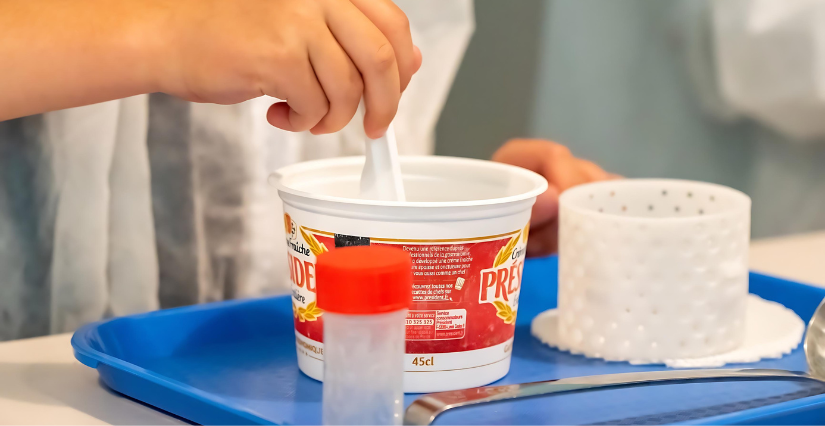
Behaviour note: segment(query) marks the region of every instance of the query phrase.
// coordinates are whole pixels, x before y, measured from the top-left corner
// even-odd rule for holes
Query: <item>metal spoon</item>
[[[772,369],[716,369],[672,370],[588,376],[519,384],[481,387],[429,394],[414,401],[405,411],[404,424],[411,425],[430,425],[437,416],[450,409],[485,403],[552,394],[578,392],[596,389],[629,387],[649,384],[742,381],[759,381],[782,380],[825,382],[825,300],[823,300],[814,313],[809,323],[804,341],[804,347],[809,373]]]

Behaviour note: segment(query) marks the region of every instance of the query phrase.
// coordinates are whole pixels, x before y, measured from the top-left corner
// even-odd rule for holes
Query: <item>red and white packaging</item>
[[[546,181],[537,174],[519,168],[486,161],[439,157],[403,157],[401,162],[408,202],[357,200],[358,184],[363,158],[346,158],[315,161],[286,167],[275,174],[279,193],[284,202],[284,222],[290,269],[299,367],[306,374],[318,380],[323,380],[323,312],[315,304],[315,265],[318,254],[351,245],[390,245],[408,251],[413,261],[413,302],[406,319],[405,392],[431,392],[481,386],[502,378],[509,369],[531,208],[536,196],[546,189]]]

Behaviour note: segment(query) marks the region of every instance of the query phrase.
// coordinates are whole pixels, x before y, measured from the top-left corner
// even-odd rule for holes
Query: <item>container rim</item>
[[[707,182],[682,179],[638,178],[600,181],[575,186],[563,192],[559,198],[559,207],[570,210],[582,215],[629,222],[663,223],[670,222],[686,222],[705,221],[709,219],[718,218],[735,214],[750,213],[752,199],[743,192],[727,186]],[[724,211],[700,215],[682,216],[650,217],[630,216],[605,212],[593,211],[574,202],[570,199],[581,193],[605,186],[614,188],[643,185],[668,184],[691,185],[695,187],[703,187],[727,193],[736,198],[737,205]]]
[[[336,166],[346,166],[359,165],[364,163],[365,156],[342,157],[302,162],[283,167],[270,174],[268,181],[280,192],[307,199],[354,205],[397,207],[458,207],[485,206],[512,203],[527,200],[538,196],[547,190],[548,184],[545,178],[535,172],[516,166],[485,160],[433,155],[424,156],[399,156],[400,164],[406,164],[436,163],[443,166],[461,164],[486,168],[513,175],[524,179],[532,184],[532,188],[520,194],[504,197],[478,200],[462,201],[392,201],[359,199],[312,193],[295,189],[284,184],[283,181],[299,173]]]

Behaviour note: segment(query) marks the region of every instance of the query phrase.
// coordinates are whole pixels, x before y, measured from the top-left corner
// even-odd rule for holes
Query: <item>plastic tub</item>
[[[401,157],[401,165],[408,202],[379,201],[358,199],[360,173],[364,157],[340,158],[301,163],[281,169],[271,177],[283,201],[299,367],[308,376],[322,381],[323,369],[323,313],[315,306],[315,256],[325,251],[352,245],[393,245],[408,251],[413,259],[413,304],[408,315],[406,331],[405,392],[433,392],[485,385],[503,377],[509,370],[512,344],[531,208],[537,196],[546,190],[548,184],[541,176],[521,168],[487,161],[444,157]]]

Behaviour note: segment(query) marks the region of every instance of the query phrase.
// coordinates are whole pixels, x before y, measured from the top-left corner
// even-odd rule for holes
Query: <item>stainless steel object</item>
[[[403,422],[408,425],[430,425],[437,416],[448,410],[478,404],[545,395],[587,391],[596,389],[628,387],[653,384],[697,382],[753,381],[787,380],[825,382],[825,299],[816,310],[808,326],[804,344],[804,349],[808,366],[808,373],[766,369],[715,369],[673,370],[589,376],[510,385],[490,386],[429,394],[417,399],[407,408]]]

